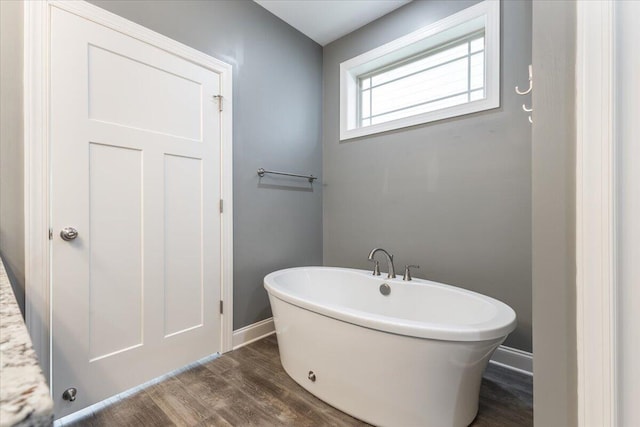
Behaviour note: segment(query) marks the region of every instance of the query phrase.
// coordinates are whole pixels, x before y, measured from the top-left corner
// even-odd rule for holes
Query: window
[[[487,0],[399,39],[345,62],[341,64],[341,140],[372,134],[498,107],[499,103],[499,1]]]
[[[359,77],[359,121],[361,127],[386,122],[477,100],[484,99],[484,32],[473,34],[420,55],[363,75]]]

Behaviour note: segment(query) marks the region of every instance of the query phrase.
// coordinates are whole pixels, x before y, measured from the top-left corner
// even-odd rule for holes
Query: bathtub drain
[[[314,372],[313,371],[309,371],[308,375],[308,379],[312,381],[313,382],[317,381],[316,380],[316,376]]]

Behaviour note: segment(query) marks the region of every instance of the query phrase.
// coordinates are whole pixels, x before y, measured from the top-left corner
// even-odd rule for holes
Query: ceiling
[[[410,2],[412,0],[253,0],[258,4],[323,46],[345,35]]]

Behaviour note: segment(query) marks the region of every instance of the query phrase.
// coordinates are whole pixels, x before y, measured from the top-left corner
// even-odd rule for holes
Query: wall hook
[[[532,65],[529,65],[528,69],[529,77],[529,86],[527,90],[523,91],[522,92],[517,85],[515,88],[515,92],[519,95],[525,95],[529,94],[532,90],[533,83],[532,76]]]
[[[524,91],[520,90],[518,86],[515,87],[515,92],[519,95],[526,95],[532,92],[533,86],[532,66],[531,63],[528,67],[528,75],[529,85],[528,89]],[[533,107],[528,107],[523,102],[522,107],[523,111],[530,113],[533,111]],[[532,115],[528,115],[528,119],[531,124],[533,124]]]

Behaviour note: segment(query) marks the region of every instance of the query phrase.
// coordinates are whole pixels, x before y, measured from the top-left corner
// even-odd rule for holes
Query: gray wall
[[[267,295],[262,286],[262,279],[267,273],[284,267],[322,264],[322,187],[316,183],[311,192],[306,181],[264,178],[261,185],[255,171],[260,167],[321,175],[321,150],[322,51],[321,47],[252,1],[92,1],[92,3],[233,65],[234,90],[233,99],[234,127],[234,330],[271,316]]]
[[[502,5],[501,107],[491,111],[343,142],[339,142],[339,63],[472,5],[476,1],[417,1],[409,4],[324,47],[324,106],[323,129],[324,205],[324,260],[326,265],[371,268],[366,259],[370,249],[380,245],[395,255],[396,269],[401,270],[404,264],[420,264],[414,275],[466,288],[500,299],[514,308],[518,316],[518,327],[504,344],[531,352],[531,127],[519,105],[528,99],[515,95],[514,85],[526,86],[528,65],[531,61],[531,2],[506,0]]]
[[[576,4],[571,1],[534,1],[533,6],[533,60],[535,85],[533,95],[534,115],[532,155],[533,213],[533,342],[535,351],[534,364],[534,420],[537,427],[569,427],[577,425],[576,315],[575,266],[575,101]]]
[[[21,310],[24,316],[24,285],[25,271],[24,248],[24,202],[23,117],[23,104],[22,100],[23,80],[23,8],[22,1],[0,1],[0,176],[0,254],[3,259],[8,276],[13,286],[15,295]]]

